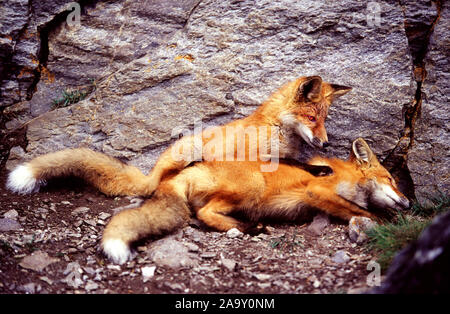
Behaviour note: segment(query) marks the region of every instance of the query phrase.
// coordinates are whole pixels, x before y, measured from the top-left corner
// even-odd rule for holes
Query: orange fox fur
[[[223,140],[224,149],[220,152],[213,152],[202,149],[202,160],[226,160],[230,157],[236,157],[237,151],[236,145],[231,149],[225,148],[236,143],[236,135],[226,137],[226,127],[237,130],[241,128],[245,130],[250,127],[256,128],[258,131],[260,127],[273,127],[277,134],[272,134],[270,128],[266,137],[269,142],[264,144],[268,155],[276,154],[275,158],[297,158],[300,152],[298,145],[301,138],[312,146],[321,147],[328,142],[325,126],[325,120],[328,113],[328,109],[334,98],[344,94],[352,89],[349,87],[323,82],[320,76],[312,76],[308,77],[301,77],[284,85],[270,96],[254,113],[247,117],[218,127]],[[173,151],[184,145],[192,148],[195,144],[195,136],[187,136],[179,140],[162,154],[146,180],[147,184],[143,195],[150,195],[156,188],[163,177],[172,172],[181,170],[194,161],[193,155],[181,160],[174,160]],[[262,143],[255,139],[247,136],[245,140],[245,147],[246,161],[252,153],[259,155]],[[279,152],[271,152],[271,136],[279,136]],[[204,132],[201,137],[203,148],[215,137]]]
[[[376,157],[363,139],[358,139],[353,142],[350,156],[347,161],[317,157],[310,160],[310,165],[327,166],[333,170],[331,175],[317,177],[297,166],[281,163],[275,172],[262,172],[259,167],[262,161],[217,161],[196,163],[176,174],[172,174],[164,178],[151,198],[146,201],[140,208],[126,210],[115,215],[104,230],[102,245],[104,251],[114,262],[122,263],[130,258],[130,243],[148,235],[165,233],[182,226],[193,214],[207,225],[223,232],[235,227],[245,232],[249,225],[232,217],[231,214],[239,212],[248,217],[251,222],[256,222],[262,218],[284,218],[290,221],[301,215],[309,208],[319,209],[331,215],[347,220],[354,216],[375,217],[367,209],[369,205],[401,209],[409,206],[409,202],[397,188],[394,180],[387,170],[379,163]],[[135,167],[126,165],[103,154],[84,149],[71,149],[40,156],[21,166],[27,180],[44,180],[63,175],[75,175],[83,178],[105,193],[112,194],[135,194],[146,189],[148,182],[143,174]]]

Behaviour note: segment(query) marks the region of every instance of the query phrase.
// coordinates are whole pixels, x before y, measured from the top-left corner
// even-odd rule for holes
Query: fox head
[[[391,208],[399,210],[408,208],[410,204],[409,200],[399,191],[395,181],[391,174],[382,166],[368,145],[362,138],[358,138],[352,144],[352,148],[349,161],[356,169],[357,176],[353,178],[357,180],[354,190],[349,189],[342,185],[338,186],[337,191],[339,195],[367,209],[368,205],[375,206],[381,208]]]
[[[321,76],[309,76],[300,78],[293,82],[290,91],[291,95],[289,104],[287,110],[281,113],[280,118],[281,122],[289,127],[293,127],[296,133],[303,138],[304,141],[311,146],[321,148],[328,146],[328,139],[325,127],[325,121],[328,114],[328,109],[334,99],[350,91],[351,87],[323,82]]]

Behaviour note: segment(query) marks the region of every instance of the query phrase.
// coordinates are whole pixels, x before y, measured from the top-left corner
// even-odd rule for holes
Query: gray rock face
[[[1,49],[0,58],[0,107],[8,106],[20,101],[24,101],[32,95],[35,82],[42,76],[46,76],[45,63],[43,56],[46,52],[46,48],[42,46],[42,37],[46,37],[47,33],[47,26],[51,26],[51,22],[61,17],[61,13],[67,10],[70,0],[42,1],[16,0],[5,0],[1,2],[0,20],[2,21],[0,28],[0,45]]]
[[[404,13],[405,19],[405,27],[414,64],[419,66],[422,62],[427,52],[427,45],[430,28],[432,28],[438,15],[438,10],[439,12],[437,1],[423,0],[419,1],[413,0],[400,0],[399,2]]]
[[[448,106],[450,102],[450,41],[448,37],[450,30],[450,6],[449,2],[444,2],[439,19],[436,24],[430,39],[429,50],[424,61],[427,75],[424,81],[422,90],[426,96],[423,100],[421,116],[416,123],[415,136],[415,143],[408,156],[410,170],[419,197],[424,196],[428,193],[436,193],[437,191],[448,192],[450,188],[450,140],[449,136],[450,126],[450,114]]]
[[[397,1],[365,2],[350,0],[336,2],[300,1],[185,1],[99,1],[85,7],[79,27],[70,27],[63,19],[58,25],[56,16],[63,16],[64,1],[46,11],[44,3],[30,15],[31,25],[48,25],[48,42],[34,44],[48,47],[48,55],[35,92],[31,100],[15,104],[10,110],[26,112],[8,125],[12,129],[34,117],[28,125],[26,158],[68,147],[86,146],[129,161],[145,171],[150,170],[158,156],[172,141],[173,129],[192,126],[197,119],[210,124],[222,123],[247,115],[283,83],[299,76],[321,75],[324,80],[353,87],[353,91],[336,101],[330,109],[327,125],[331,146],[326,153],[339,157],[347,157],[351,141],[358,137],[364,137],[382,159],[393,149],[404,126],[402,107],[414,98],[415,87],[402,7]],[[87,98],[69,107],[50,111],[53,101],[66,89],[77,90],[92,85]],[[15,91],[22,81],[11,78],[1,83],[5,93]],[[5,104],[17,103],[12,97],[5,97]],[[430,162],[418,157],[418,164]],[[311,147],[304,150],[312,154]]]

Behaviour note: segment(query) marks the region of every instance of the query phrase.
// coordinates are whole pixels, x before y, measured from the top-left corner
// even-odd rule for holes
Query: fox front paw
[[[107,239],[102,242],[102,249],[104,253],[113,263],[118,264],[123,264],[132,258],[131,250],[127,244],[123,241],[119,239]]]

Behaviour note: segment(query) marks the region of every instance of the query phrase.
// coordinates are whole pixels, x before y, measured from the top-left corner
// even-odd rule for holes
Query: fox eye
[[[308,115],[307,116],[308,120],[312,122],[316,122],[316,118],[314,116]]]

